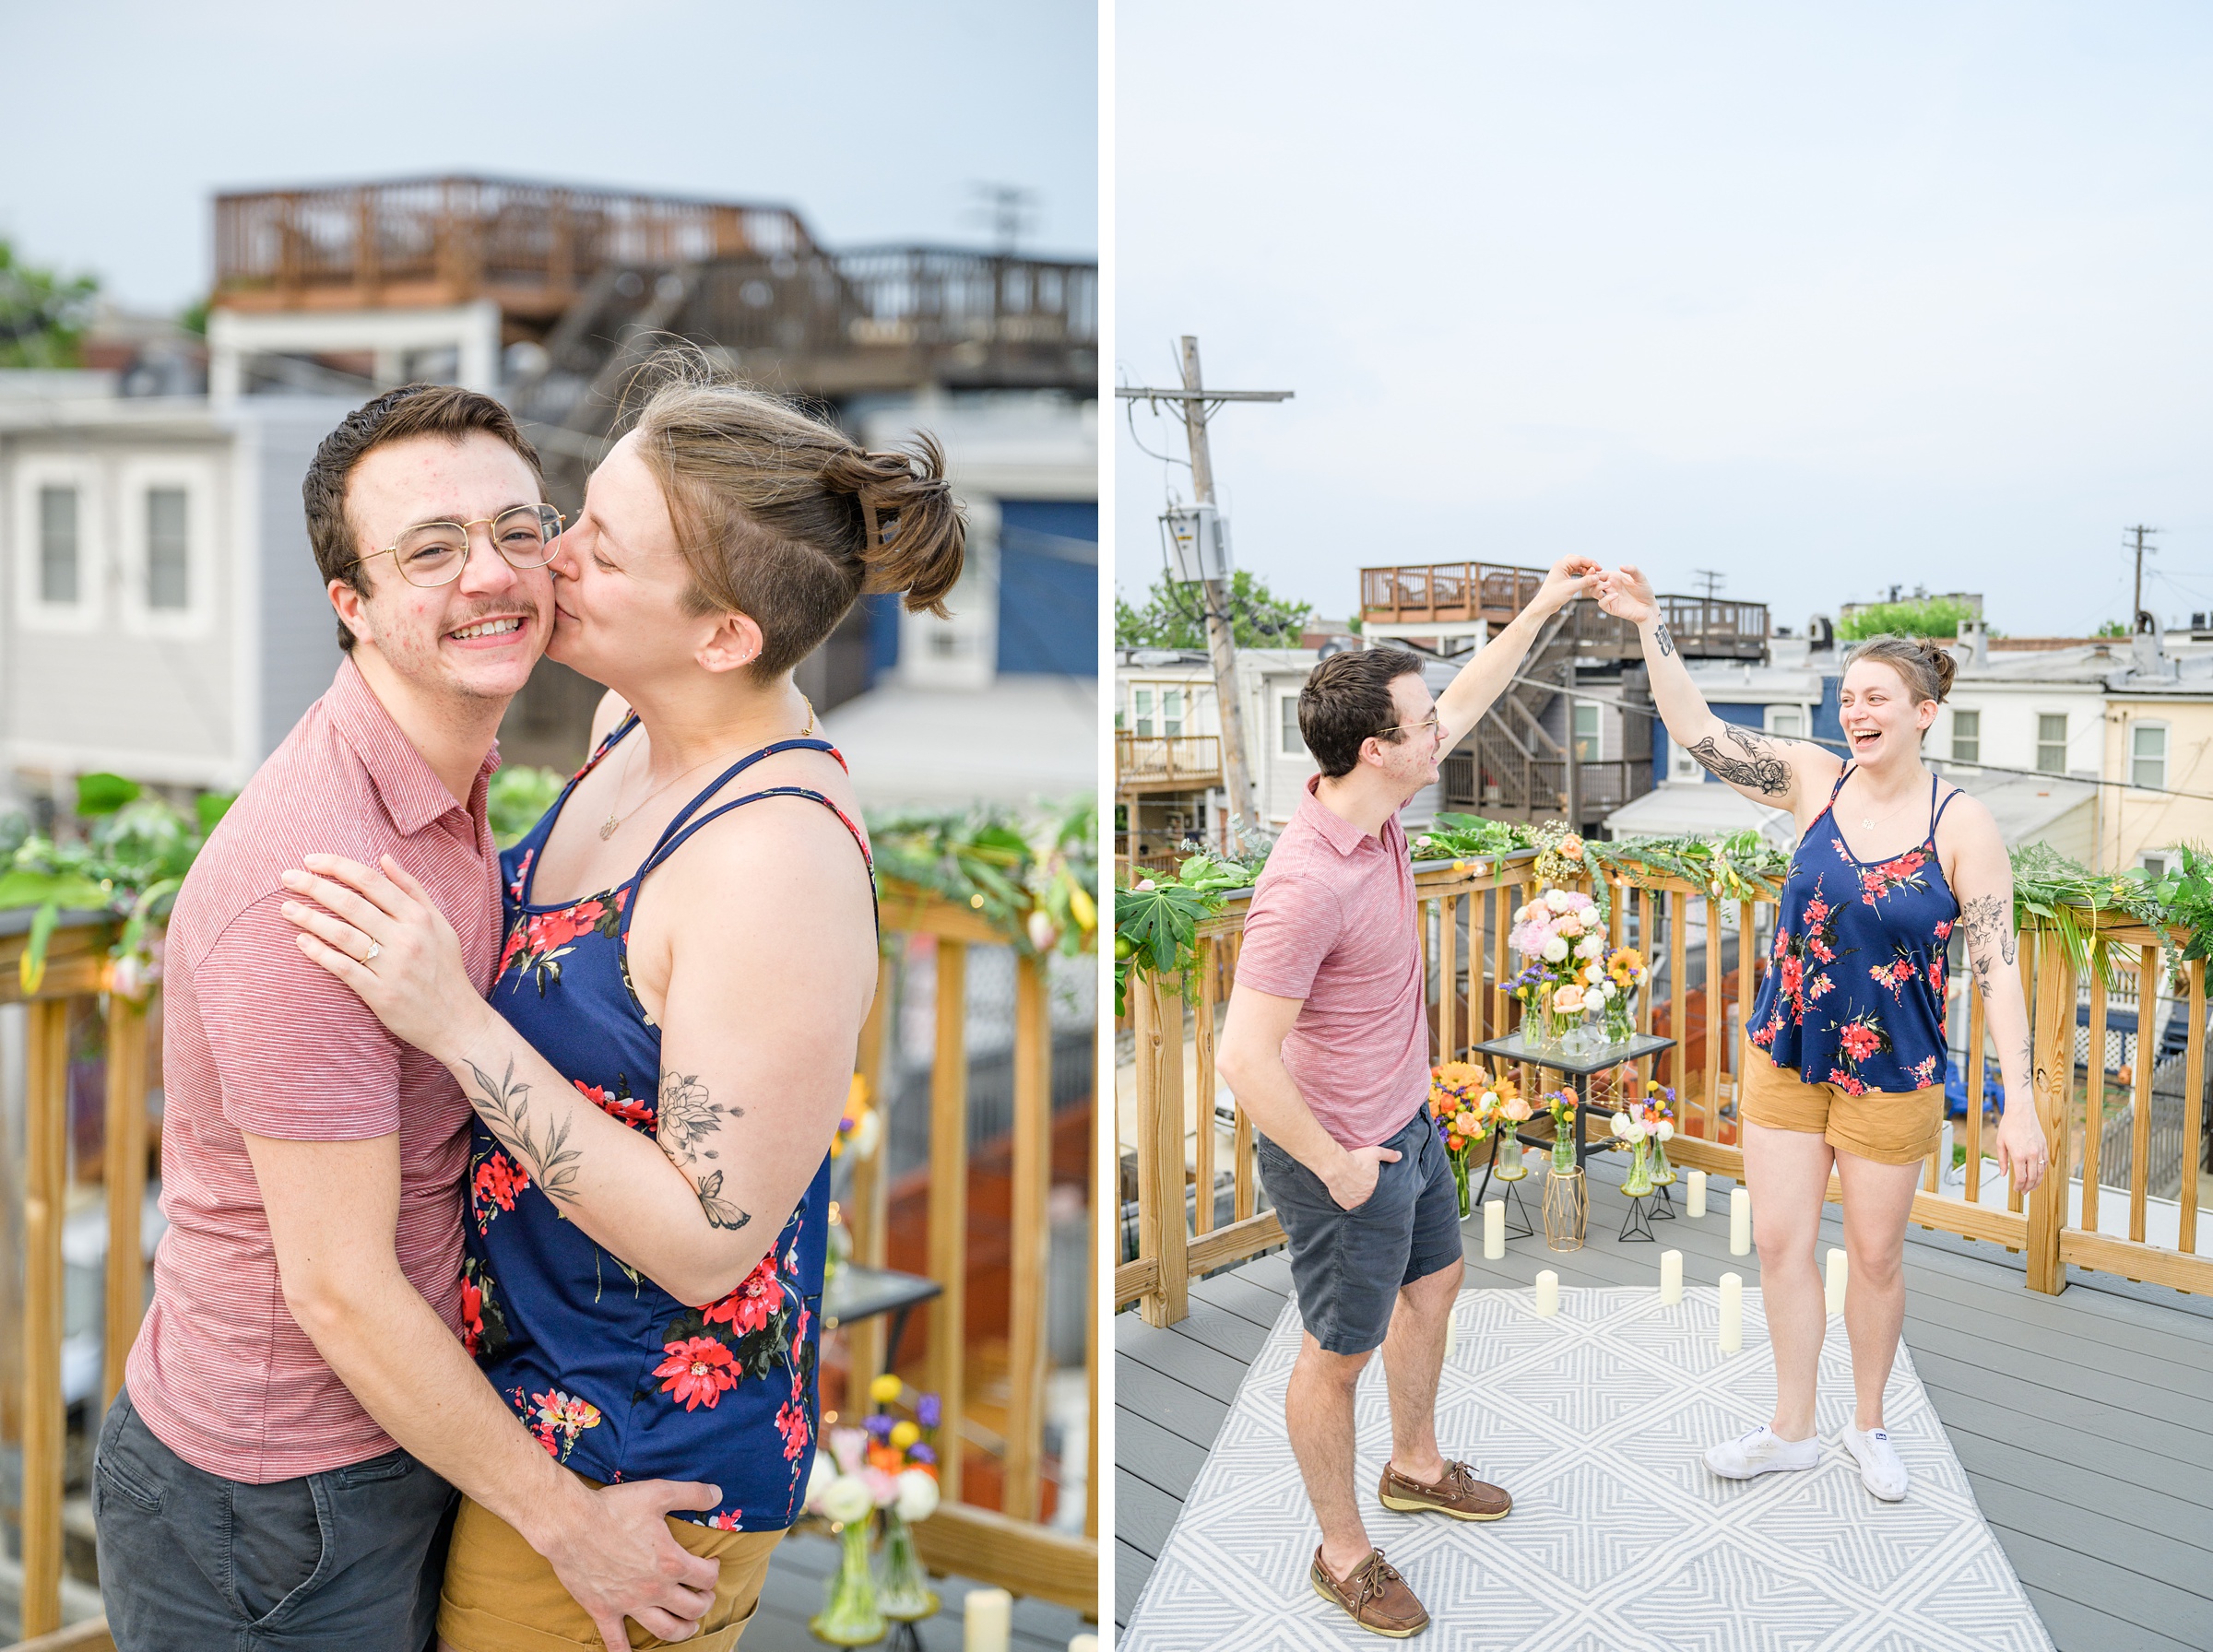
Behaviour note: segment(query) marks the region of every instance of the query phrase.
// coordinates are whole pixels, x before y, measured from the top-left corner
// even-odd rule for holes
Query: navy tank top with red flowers
[[[570,1223],[479,1119],[472,1131],[463,1289],[464,1339],[494,1386],[551,1456],[579,1473],[608,1482],[656,1478],[709,1481],[722,1488],[720,1507],[677,1516],[728,1530],[779,1530],[796,1519],[812,1459],[817,1411],[816,1380],[829,1200],[829,1152],[758,1268],[729,1295],[707,1304],[681,1304]],[[752,763],[781,750],[836,751],[821,739],[787,739],[750,754],[716,779],[675,817],[640,868],[619,887],[556,907],[531,903],[533,866],[574,787],[636,725],[633,715],[611,733],[533,830],[502,857],[508,936],[489,1002],[592,1103],[649,1138],[657,1133],[661,1032],[633,993],[627,962],[627,936],[645,879],[708,820],[765,796],[807,796],[837,813],[868,859],[867,844],[856,824],[822,794],[792,785],[765,788],[701,812],[703,804]]]
[[[1942,872],[1935,847],[1935,827],[1958,789],[1938,802],[1933,776],[1928,833],[1918,846],[1881,863],[1864,863],[1852,855],[1833,815],[1837,796],[1853,771],[1849,765],[1793,854],[1780,907],[1770,964],[1756,1002],[1749,1036],[1779,1068],[1795,1068],[1804,1082],[1831,1082],[1851,1094],[1911,1092],[1944,1082],[1946,1063],[1946,950],[1960,908]]]

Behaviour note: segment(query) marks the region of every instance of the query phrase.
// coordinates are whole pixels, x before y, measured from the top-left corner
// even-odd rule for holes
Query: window
[[[2040,714],[2038,720],[2038,744],[2036,766],[2039,771],[2051,773],[2065,773],[2066,766],[2066,716],[2063,714]]]
[[[1161,694],[1162,733],[1168,737],[1179,737],[1184,732],[1183,716],[1183,693],[1179,689],[1166,689]]]
[[[1140,688],[1132,690],[1132,700],[1134,732],[1138,738],[1152,738],[1154,734],[1154,694],[1152,690]]]
[[[1600,707],[1595,704],[1578,702],[1573,705],[1574,722],[1573,733],[1577,759],[1580,763],[1601,761]]]
[[[1980,761],[1980,711],[1955,710],[1952,718],[1952,761],[1964,763],[1975,763]]]
[[[2162,854],[2147,854],[2139,856],[2139,864],[2153,883],[2157,883],[2163,879],[2167,867],[2167,857]]]
[[[1803,710],[1795,706],[1775,706],[1769,709],[1769,733],[1781,738],[1794,739],[1803,738],[1805,733]]]
[[[1298,696],[1294,693],[1279,697],[1279,751],[1285,756],[1303,757],[1308,754],[1298,724]]]
[[[188,608],[188,566],[187,495],[182,488],[152,488],[146,492],[147,518],[146,605],[151,610],[181,610]]]
[[[2164,788],[2168,730],[2165,726],[2137,724],[2132,731],[2132,785],[2141,788]]]
[[[39,489],[39,534],[40,537],[39,596],[41,602],[58,605],[76,605],[80,599],[79,569],[78,491],[75,487],[49,486]]]

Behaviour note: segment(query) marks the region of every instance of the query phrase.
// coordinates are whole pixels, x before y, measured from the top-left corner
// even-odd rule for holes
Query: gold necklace
[[[619,812],[612,809],[598,833],[603,841],[610,840],[620,827],[623,819],[633,816],[654,799],[678,782],[716,760],[712,756],[690,767],[656,788],[630,808]],[[816,725],[814,710],[810,700],[802,693],[802,703],[806,705],[808,714],[806,725],[796,738],[805,738],[815,732]]]

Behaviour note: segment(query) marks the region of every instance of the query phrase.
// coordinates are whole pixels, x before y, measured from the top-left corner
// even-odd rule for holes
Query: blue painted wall
[[[1000,577],[997,670],[1001,673],[1045,673],[1094,678],[1097,676],[1098,556],[1096,501],[1000,501]]]
[[[1724,722],[1752,728],[1765,727],[1767,707],[1763,704],[1723,702],[1709,706],[1714,714]],[[1654,723],[1652,783],[1657,786],[1667,779],[1672,752],[1672,743],[1663,724]],[[1832,726],[1836,721],[1834,679],[1824,679],[1825,703]],[[1814,717],[1815,733],[1822,733],[1822,711],[1817,708]],[[1701,769],[1700,777],[1705,783],[1722,784]]]

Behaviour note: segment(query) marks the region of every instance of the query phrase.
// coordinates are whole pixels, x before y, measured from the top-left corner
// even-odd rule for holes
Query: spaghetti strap
[[[1844,783],[1854,771],[1854,765],[1847,762],[1832,788],[1831,796],[1828,803],[1832,806]]]
[[[1949,807],[1952,801],[1961,795],[1963,789],[1955,785],[1951,791],[1944,796],[1941,802],[1935,807],[1930,826],[1930,836],[1932,841],[1943,814]],[[1937,783],[1933,776],[1933,802],[1935,786]]]
[[[797,738],[766,745],[739,760],[698,793],[671,820],[635,876],[641,877],[658,863],[694,813],[728,783],[763,759],[788,750],[813,750],[826,753],[845,766],[843,758],[829,742],[817,738]]]

